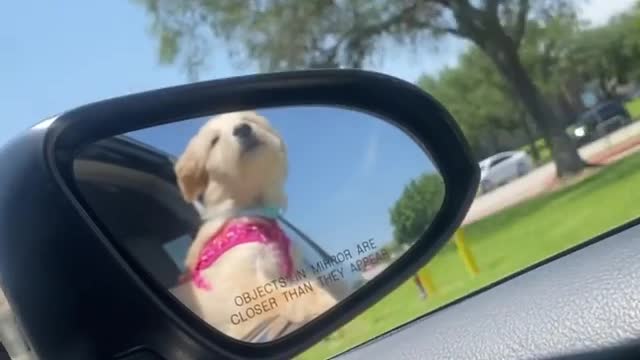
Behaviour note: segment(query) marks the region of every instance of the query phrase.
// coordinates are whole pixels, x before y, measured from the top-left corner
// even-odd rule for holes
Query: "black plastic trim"
[[[185,356],[194,358],[220,356],[227,358],[262,359],[277,359],[288,358],[303,351],[365,310],[399,285],[434,255],[460,224],[476,193],[479,176],[479,170],[460,131],[445,108],[413,84],[382,74],[356,70],[314,70],[246,76],[179,86],[116,98],[87,105],[62,114],[48,126],[43,139],[19,139],[17,145],[0,154],[2,161],[10,158],[7,152],[23,145],[19,142],[37,141],[28,145],[41,149],[41,156],[25,159],[33,164],[39,163],[45,166],[46,172],[38,175],[42,181],[54,180],[57,185],[56,189],[50,188],[56,195],[48,198],[32,199],[24,206],[34,209],[52,206],[51,201],[56,201],[62,209],[55,219],[59,225],[71,226],[81,220],[86,224],[84,246],[95,256],[105,257],[99,268],[83,276],[87,278],[98,277],[101,283],[108,281],[110,285],[94,291],[102,292],[104,299],[97,293],[91,298],[94,303],[83,303],[72,287],[65,297],[73,303],[78,316],[86,316],[97,322],[94,326],[106,326],[99,333],[109,330],[118,331],[116,324],[133,328],[121,332],[128,339],[90,339],[96,343],[88,346],[119,353],[134,345],[145,345],[162,355],[179,348]],[[290,105],[333,105],[364,111],[390,121],[402,128],[427,150],[441,173],[447,190],[442,208],[427,231],[410,250],[380,275],[333,309],[293,334],[267,344],[252,344],[236,341],[209,327],[174,299],[130,257],[110,241],[108,232],[82,198],[73,178],[73,159],[81,148],[98,140],[147,127],[223,112]],[[74,262],[81,254],[76,251],[80,239],[75,235],[68,239],[53,237],[68,251],[57,253],[55,260],[41,255],[37,261],[50,262],[50,273],[22,276],[23,281],[36,285],[49,281],[49,287],[64,286],[64,273],[56,273],[64,261]],[[25,289],[15,279],[4,284],[8,299],[24,298],[28,292],[33,296],[44,296],[35,288]],[[28,333],[35,328],[54,329],[55,325],[29,315],[23,323]],[[130,294],[136,298],[125,309],[122,303],[105,301],[115,294]],[[111,311],[122,311],[128,318],[108,317],[91,311],[111,306]],[[20,225],[0,223],[0,232],[19,233]],[[48,349],[38,345],[45,340],[35,336],[32,344],[45,359]],[[0,239],[0,252],[9,251],[3,258],[7,258],[15,247]],[[32,302],[18,306],[18,314],[28,311],[39,304]],[[49,293],[49,302],[55,304],[62,295]],[[80,323],[67,331],[70,335],[81,330]],[[0,202],[0,210],[10,208],[11,204]],[[3,274],[12,268],[0,264]],[[33,234],[54,229],[46,226]],[[34,238],[27,241],[37,247],[38,240]],[[25,176],[19,171],[12,176]],[[164,344],[159,339],[170,337]],[[140,315],[130,318],[137,310]]]

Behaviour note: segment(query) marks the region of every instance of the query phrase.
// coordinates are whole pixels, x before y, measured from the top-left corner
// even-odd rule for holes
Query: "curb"
[[[640,146],[640,137],[635,137],[619,144],[611,148],[607,149],[602,152],[591,157],[589,161],[602,165],[606,164],[610,159],[627,151],[635,148]]]
[[[633,149],[640,146],[640,136],[637,136],[611,147],[606,149],[601,152],[591,156],[586,160],[591,163],[602,166],[602,165],[606,165],[611,162],[609,160],[617,156]],[[550,179],[546,186],[552,188],[559,184],[559,179],[554,175],[552,179]]]

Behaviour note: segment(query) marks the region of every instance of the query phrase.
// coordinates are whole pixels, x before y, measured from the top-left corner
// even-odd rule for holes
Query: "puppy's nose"
[[[250,136],[252,132],[252,131],[251,127],[247,124],[243,123],[238,125],[233,129],[233,135],[239,138],[246,138]]]

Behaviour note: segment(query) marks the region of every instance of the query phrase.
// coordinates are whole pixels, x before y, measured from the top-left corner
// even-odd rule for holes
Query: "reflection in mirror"
[[[407,134],[390,123],[367,114],[342,108],[313,106],[276,108],[230,113],[167,124],[106,139],[85,148],[74,162],[76,180],[82,195],[112,239],[135,258],[159,282],[192,311],[213,327],[234,338],[250,342],[272,341],[289,333],[319,316],[374,278],[424,233],[441,206],[444,196],[444,183],[427,154]]]

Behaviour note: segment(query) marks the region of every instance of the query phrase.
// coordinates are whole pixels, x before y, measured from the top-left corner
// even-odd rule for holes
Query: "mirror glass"
[[[306,106],[272,108],[221,114],[153,127],[102,140],[83,149],[74,160],[75,179],[82,196],[110,237],[180,301],[211,326],[236,339],[251,342],[272,341],[299,328],[343,300],[375,277],[412,245],[427,229],[441,207],[445,192],[444,183],[429,155],[406,133],[391,123],[366,113],[337,107]]]

